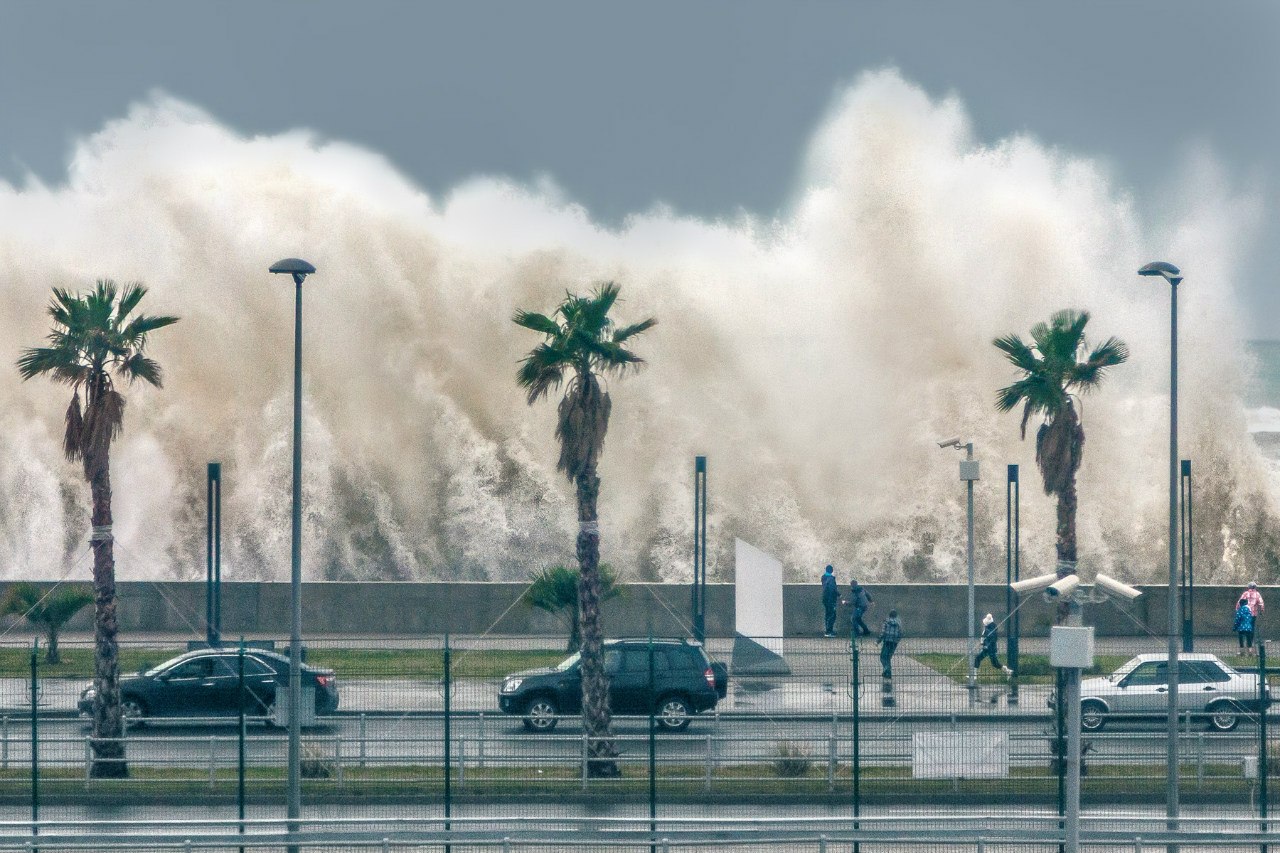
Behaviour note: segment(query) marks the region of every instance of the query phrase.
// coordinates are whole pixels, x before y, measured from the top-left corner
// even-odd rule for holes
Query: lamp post
[[[271,265],[269,272],[279,274],[291,274],[295,284],[294,383],[292,472],[291,569],[291,608],[290,661],[288,690],[289,708],[287,804],[288,831],[292,837],[298,832],[301,813],[300,763],[301,708],[301,570],[300,557],[301,535],[301,407],[302,384],[301,362],[302,356],[302,282],[317,269],[311,264],[298,258],[288,258]]]
[[[938,446],[943,448],[952,447],[965,450],[966,458],[960,462],[960,479],[967,484],[967,540],[968,638],[968,650],[966,654],[969,666],[967,684],[971,703],[975,700],[976,680],[976,671],[973,664],[975,645],[974,526],[973,483],[979,479],[979,462],[973,459],[973,442],[962,443],[958,438],[940,442]]]
[[[1170,284],[1170,306],[1170,433],[1168,553],[1168,617],[1167,794],[1167,813],[1170,831],[1176,831],[1179,812],[1178,769],[1178,661],[1180,626],[1180,612],[1178,578],[1177,506],[1178,501],[1177,364],[1177,287],[1184,280],[1178,268],[1166,262],[1152,262],[1137,271],[1140,276],[1161,276]]]

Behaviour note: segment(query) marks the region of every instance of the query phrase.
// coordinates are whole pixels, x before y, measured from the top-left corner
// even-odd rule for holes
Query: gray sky
[[[1280,338],[1280,294],[1269,273],[1280,265],[1280,225],[1273,198],[1280,167],[1280,50],[1280,3],[1132,2],[792,2],[498,3],[168,3],[0,3],[0,179],[19,180],[29,169],[47,181],[60,181],[72,139],[96,129],[156,88],[197,104],[243,132],[269,133],[302,126],[376,149],[429,190],[438,193],[466,177],[487,172],[526,180],[545,173],[605,222],[663,201],[678,211],[712,218],[745,209],[768,217],[786,205],[804,148],[837,89],[865,70],[891,65],[935,96],[958,93],[984,141],[1023,131],[1070,152],[1101,159],[1150,220],[1194,148],[1204,145],[1225,165],[1235,188],[1254,186],[1265,204],[1263,229],[1241,273],[1256,336]]]

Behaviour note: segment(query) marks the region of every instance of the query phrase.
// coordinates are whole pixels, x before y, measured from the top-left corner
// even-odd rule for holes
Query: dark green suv
[[[690,640],[653,639],[652,644],[652,683],[650,679],[650,641],[646,639],[618,639],[604,642],[604,667],[610,683],[609,696],[611,712],[621,715],[648,715],[652,709],[663,728],[672,731],[685,730],[694,714],[712,709],[727,692],[728,673],[724,664],[711,662],[701,644]],[[525,728],[535,731],[549,731],[555,727],[561,715],[576,715],[581,713],[580,655],[574,654],[556,666],[525,671],[505,676],[499,694],[499,707],[505,713],[523,715]]]

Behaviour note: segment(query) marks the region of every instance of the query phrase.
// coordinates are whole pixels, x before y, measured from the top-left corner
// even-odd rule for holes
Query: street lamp
[[[973,459],[973,442],[962,443],[960,439],[955,438],[937,443],[940,448],[952,447],[966,451],[966,458],[960,462],[960,479],[966,482],[967,488],[967,564],[968,586],[968,649],[966,656],[969,665],[967,685],[971,702],[975,699],[976,679],[976,672],[973,661],[975,645],[974,533],[973,483],[979,479],[979,462]]]
[[[298,258],[288,258],[271,265],[269,272],[279,274],[291,274],[295,284],[294,381],[292,480],[291,583],[292,618],[291,623],[289,683],[288,687],[289,715],[287,803],[288,830],[291,835],[298,833],[301,814],[300,764],[301,706],[301,566],[300,562],[301,528],[301,406],[302,384],[301,362],[302,356],[302,284],[307,275],[317,272],[312,264]]]
[[[1161,276],[1170,284],[1170,324],[1171,334],[1170,369],[1170,437],[1169,482],[1168,567],[1168,623],[1167,788],[1167,813],[1170,831],[1176,831],[1179,809],[1178,774],[1178,660],[1180,624],[1177,547],[1178,457],[1177,408],[1177,287],[1184,280],[1177,266],[1165,262],[1152,262],[1137,271],[1140,276]]]

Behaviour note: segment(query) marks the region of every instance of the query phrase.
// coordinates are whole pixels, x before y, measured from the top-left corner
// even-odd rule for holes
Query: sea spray
[[[571,557],[575,517],[571,490],[555,472],[554,407],[526,407],[513,375],[530,339],[509,321],[514,309],[550,310],[567,290],[583,291],[605,278],[622,283],[621,320],[657,316],[662,324],[637,347],[651,368],[612,389],[614,412],[601,469],[602,558],[630,577],[676,580],[690,576],[693,456],[710,457],[709,571],[713,580],[730,579],[735,535],[780,556],[791,579],[811,579],[830,561],[843,579],[945,581],[964,577],[964,496],[955,453],[934,443],[957,434],[973,442],[984,473],[976,490],[978,578],[992,582],[1004,575],[1004,464],[1023,466],[1023,570],[1051,568],[1055,509],[1040,489],[1032,441],[1019,441],[1017,417],[995,412],[994,391],[1013,377],[990,341],[1069,307],[1092,311],[1091,333],[1127,340],[1134,356],[1081,406],[1087,441],[1079,478],[1081,571],[1102,570],[1132,581],[1162,578],[1167,517],[1168,291],[1135,274],[1153,258],[1181,265],[1182,454],[1196,460],[1197,576],[1212,582],[1275,578],[1273,482],[1245,422],[1246,368],[1232,270],[1257,206],[1206,167],[1192,175],[1168,224],[1145,224],[1099,164],[1022,137],[980,142],[957,98],[934,100],[889,70],[868,75],[840,95],[802,162],[792,204],[780,218],[703,221],[658,207],[609,230],[551,186],[480,177],[433,198],[374,153],[300,132],[248,138],[193,107],[158,94],[77,144],[64,185],[0,186],[0,322],[14,357],[46,334],[49,287],[85,288],[98,276],[147,282],[155,311],[183,316],[179,331],[156,341],[152,353],[168,370],[163,391],[132,394],[113,464],[120,577],[199,577],[203,572],[204,462],[224,462],[224,575],[231,579],[284,579],[288,573],[291,287],[265,271],[276,259],[297,254],[319,267],[304,285],[304,575],[316,579],[516,579]],[[66,390],[0,372],[0,577],[59,577],[74,565],[87,535],[87,496],[58,449]]]

